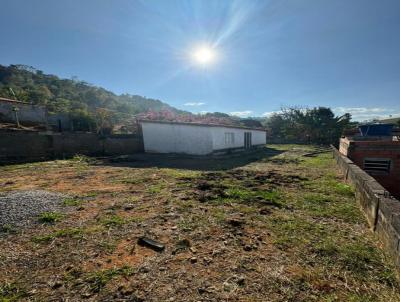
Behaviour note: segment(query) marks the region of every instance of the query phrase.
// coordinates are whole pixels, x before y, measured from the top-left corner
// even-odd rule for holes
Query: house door
[[[252,145],[252,133],[250,132],[245,132],[244,135],[244,145],[245,149],[250,149]]]

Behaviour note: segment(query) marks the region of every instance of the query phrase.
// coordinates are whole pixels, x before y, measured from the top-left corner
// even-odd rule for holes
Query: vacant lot
[[[400,301],[398,280],[390,261],[379,247],[355,201],[352,188],[342,182],[329,152],[311,154],[317,148],[308,146],[274,146],[256,153],[221,159],[179,159],[169,156],[161,157],[144,155],[113,160],[97,160],[80,157],[67,160],[0,167],[0,187],[4,210],[2,229],[0,236],[0,301],[28,300],[33,301],[326,301]],[[146,236],[164,244],[166,249],[160,253],[137,243],[140,236]],[[33,211],[32,202],[43,200],[52,195],[51,203],[40,204],[46,212]],[[25,209],[24,215],[17,215],[11,204],[16,197],[16,203]]]

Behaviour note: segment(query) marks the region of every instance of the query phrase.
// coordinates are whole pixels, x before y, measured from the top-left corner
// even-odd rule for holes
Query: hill
[[[183,112],[167,104],[155,99],[147,98],[137,95],[133,95],[127,94],[117,95],[112,92],[105,89],[74,78],[70,79],[62,79],[55,75],[45,74],[41,71],[29,66],[23,65],[14,65],[6,66],[0,65],[0,96],[4,97],[13,98],[23,101],[31,102],[35,104],[46,105],[50,113],[68,113],[74,115],[85,116],[97,109],[102,108],[122,114],[137,114],[151,110],[156,111],[167,110],[178,113]]]
[[[200,122],[258,127],[262,126],[260,121],[249,119],[242,119],[217,112],[199,115],[177,109],[159,100],[135,95],[125,94],[117,95],[112,92],[80,80],[75,77],[68,79],[62,79],[55,75],[47,74],[30,66],[22,65],[12,65],[6,66],[0,65],[0,97],[4,97],[33,103],[39,105],[46,105],[50,114],[66,114],[74,123],[74,128],[78,130],[86,130],[104,128],[113,128],[117,125],[121,127],[132,125],[132,115],[143,118],[195,122]]]

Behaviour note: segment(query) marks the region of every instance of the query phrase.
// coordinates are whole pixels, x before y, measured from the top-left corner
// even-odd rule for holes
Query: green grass
[[[283,207],[284,205],[282,201],[282,193],[276,190],[250,190],[242,187],[236,186],[232,186],[224,191],[224,196],[219,200],[223,202],[231,201],[245,203],[252,203],[256,204],[256,203],[269,205],[277,207]]]
[[[0,302],[12,302],[21,300],[22,298],[27,297],[27,294],[25,290],[14,283],[3,283],[5,284],[0,284]]]
[[[127,222],[126,220],[121,217],[117,215],[111,215],[100,219],[100,223],[108,228],[121,226]]]
[[[275,234],[273,242],[279,248],[284,250],[288,249],[297,248],[301,248],[306,245],[311,243],[314,237],[318,236],[326,236],[328,232],[323,225],[313,223],[306,219],[299,216],[291,215],[293,216],[284,217],[274,216],[270,218],[267,222],[268,226]]]
[[[84,200],[76,198],[68,198],[63,200],[63,204],[66,206],[80,206],[84,201]]]
[[[98,292],[103,288],[104,288],[106,284],[114,278],[118,276],[129,276],[133,275],[134,272],[133,268],[126,266],[123,267],[97,271],[98,272],[92,272],[86,275],[84,279],[85,283],[87,283],[89,286],[90,291],[94,292]]]
[[[81,228],[71,228],[67,229],[64,229],[58,230],[47,235],[35,236],[31,240],[36,243],[47,243],[57,238],[67,237],[70,238],[82,238],[84,233],[85,233],[85,230]]]
[[[17,231],[17,230],[14,225],[9,224],[5,224],[0,227],[0,232],[11,234],[12,233],[16,233]]]
[[[146,191],[151,194],[154,195],[161,193],[162,190],[166,187],[164,183],[157,183],[159,184],[152,185],[148,187]]]
[[[59,221],[65,216],[61,213],[53,212],[44,212],[39,215],[38,221],[42,223],[54,223]]]

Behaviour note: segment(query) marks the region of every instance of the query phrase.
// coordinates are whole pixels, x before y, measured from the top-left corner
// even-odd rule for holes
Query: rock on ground
[[[3,228],[7,226],[16,227],[20,227],[28,225],[37,221],[37,217],[44,212],[54,212],[63,210],[63,200],[66,196],[60,193],[55,193],[42,190],[28,190],[26,191],[16,191],[8,193],[4,195],[0,195],[0,228]]]

